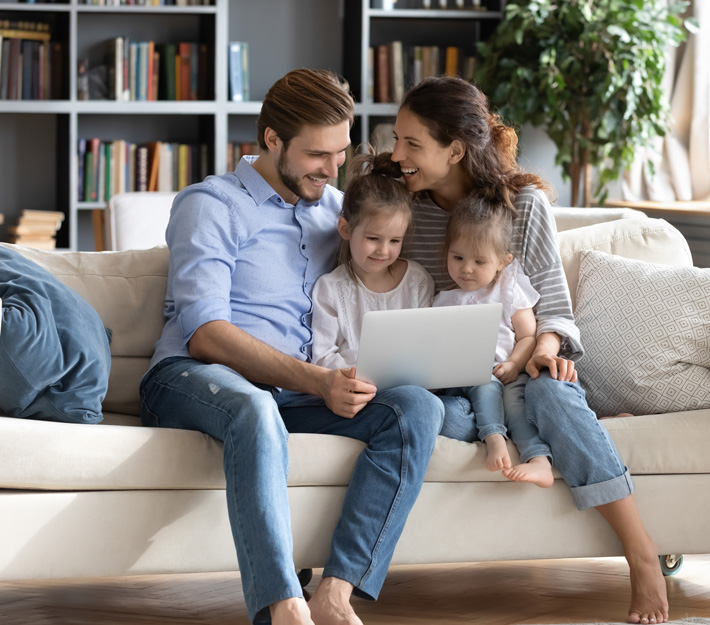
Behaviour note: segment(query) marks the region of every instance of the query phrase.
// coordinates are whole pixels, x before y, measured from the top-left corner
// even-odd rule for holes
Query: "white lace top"
[[[420,264],[410,260],[405,273],[399,285],[390,291],[383,293],[376,293],[365,287],[359,279],[353,281],[343,264],[333,271],[320,277],[314,286],[312,327],[313,331],[312,363],[331,368],[345,368],[355,366],[360,342],[362,320],[365,313],[372,310],[406,309],[430,306],[434,291],[434,281]]]
[[[465,291],[461,289],[442,290],[434,297],[433,306],[443,306],[466,305],[502,302],[502,315],[497,344],[495,360],[496,364],[504,362],[510,357],[515,345],[515,333],[511,319],[514,314],[521,309],[532,308],[537,302],[540,296],[537,291],[533,288],[529,279],[524,273],[518,260],[514,258],[511,263],[505,267],[498,280],[494,285],[475,291]]]

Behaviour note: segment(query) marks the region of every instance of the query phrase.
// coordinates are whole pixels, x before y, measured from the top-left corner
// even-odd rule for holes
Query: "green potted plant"
[[[591,206],[591,167],[598,169],[598,184],[594,194],[601,204],[606,196],[604,187],[632,163],[636,148],[647,144],[654,137],[665,133],[668,121],[668,105],[661,86],[666,64],[665,57],[667,46],[680,44],[686,36],[682,15],[689,3],[685,1],[672,2],[669,6],[662,0],[509,0],[502,20],[493,36],[478,45],[480,59],[475,79],[503,118],[518,125],[528,122],[545,129],[557,148],[556,163],[562,167],[563,178],[572,182],[572,206],[578,205],[580,184],[583,179],[583,206]],[[684,21],[688,30],[694,31],[698,24],[692,18]]]

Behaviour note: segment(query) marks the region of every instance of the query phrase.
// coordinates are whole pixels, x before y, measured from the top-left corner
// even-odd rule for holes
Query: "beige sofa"
[[[0,418],[0,579],[50,578],[230,570],[237,567],[225,503],[220,443],[201,433],[140,427],[138,385],[162,328],[168,254],[164,247],[137,251],[60,254],[22,249],[24,255],[43,266],[88,300],[113,331],[111,380],[102,425],[78,425]],[[577,512],[567,487],[559,478],[549,490],[511,482],[485,469],[483,446],[439,438],[422,490],[396,551],[393,563],[427,563],[620,555],[620,544],[596,511]],[[661,554],[710,553],[710,410],[604,421],[635,478],[638,505]],[[361,443],[337,436],[291,435],[289,489],[297,569],[322,566],[329,552],[329,541]],[[678,231],[660,219],[623,219],[560,232],[560,248],[572,292],[576,288],[579,250],[595,249],[644,260],[683,265],[692,264],[687,244]]]

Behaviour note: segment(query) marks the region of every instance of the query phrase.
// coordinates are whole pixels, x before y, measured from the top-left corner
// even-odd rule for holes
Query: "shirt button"
[[[304,250],[306,249],[306,245],[304,243],[301,247],[303,251]]]
[[[277,202],[281,203],[282,199],[281,201],[281,198],[277,198]]]

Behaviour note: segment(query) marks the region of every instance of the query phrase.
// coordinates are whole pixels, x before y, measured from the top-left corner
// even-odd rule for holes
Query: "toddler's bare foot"
[[[549,488],[554,482],[551,465],[547,456],[539,456],[533,458],[527,462],[503,471],[503,475],[511,481],[522,482],[530,482],[542,488]]]
[[[311,619],[310,611],[304,598],[294,597],[272,604],[270,607],[271,617],[273,625],[314,625]]]
[[[364,625],[354,611],[350,603],[350,596],[352,592],[353,586],[344,580],[333,577],[327,577],[322,579],[316,591],[308,604],[311,612],[311,617],[315,625]]]
[[[640,557],[627,557],[630,569],[631,591],[631,601],[628,622],[654,625],[668,621],[669,613],[665,580],[661,571],[658,556],[652,551]]]
[[[496,471],[510,469],[512,465],[506,444],[505,438],[500,434],[492,434],[485,438],[485,442],[487,450],[487,459],[486,464],[489,471],[494,472]]]

